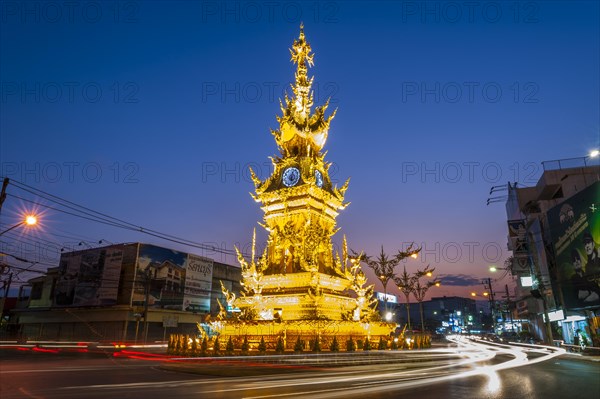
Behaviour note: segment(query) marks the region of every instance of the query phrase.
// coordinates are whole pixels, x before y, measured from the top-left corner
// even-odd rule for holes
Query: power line
[[[140,226],[122,220],[77,204],[65,199],[35,188],[15,180],[11,180],[11,183],[17,188],[26,192],[54,203],[59,206],[72,210],[77,213],[70,212],[64,209],[57,208],[12,194],[8,195],[30,203],[73,216],[124,229],[138,232],[164,240],[196,248],[234,256],[238,254],[234,251],[220,248],[200,243],[176,236]],[[242,254],[248,256],[247,252]]]
[[[42,261],[38,262],[25,259],[21,258],[5,252],[0,252],[0,254],[8,255],[25,263],[31,263],[31,266],[26,270],[33,270],[41,272],[40,270],[30,269],[32,267],[38,265],[49,267],[55,267],[59,266],[55,264],[50,264]],[[10,268],[13,265],[9,265]],[[45,271],[42,272],[45,273]]]

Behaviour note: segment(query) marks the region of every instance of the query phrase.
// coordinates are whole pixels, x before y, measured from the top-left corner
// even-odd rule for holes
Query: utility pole
[[[148,328],[148,306],[150,290],[150,281],[151,283],[150,274],[150,268],[148,267],[145,272],[145,279],[144,283],[145,289],[144,315],[144,344],[148,343],[147,342]]]
[[[12,271],[9,275],[8,280],[9,281],[5,282],[4,289],[4,293],[2,301],[2,306],[0,312],[0,316],[2,316],[3,318],[4,313],[4,309],[10,287],[12,280],[13,275]]]
[[[541,272],[538,278],[538,291],[540,292],[543,306],[544,323],[546,328],[546,344],[550,345],[554,345],[553,334],[551,324],[548,313],[546,296],[545,291],[545,287],[541,278]]]
[[[2,301],[2,305],[0,309],[0,317],[3,317],[4,313],[4,309],[6,301],[12,280],[12,274],[10,272],[9,277],[7,282],[5,282],[4,289],[5,289]],[[0,193],[0,212],[4,202],[6,198],[6,190],[9,183],[9,178],[5,177],[3,181],[2,187]],[[5,268],[9,268],[8,264],[2,264],[2,271],[3,273]]]
[[[6,196],[6,190],[9,183],[9,178],[5,177],[7,178],[4,178],[2,186],[0,193],[0,211],[1,211],[4,200],[5,202]]]
[[[508,286],[509,285],[505,284],[505,290],[507,302],[507,307],[510,323],[511,327],[511,331],[514,332],[514,324],[512,312],[510,296]]]
[[[532,295],[542,300],[545,329],[545,343],[548,345],[553,345],[553,335],[551,323],[549,319],[545,284],[544,283],[542,277],[542,272],[540,267],[538,258],[535,251],[529,251],[529,255],[530,263],[533,269],[533,273],[537,281],[537,285],[536,290],[531,291]],[[533,248],[533,238],[528,233],[526,236],[528,248]],[[537,290],[539,297],[532,293]],[[528,222],[527,229],[529,231],[530,224]]]
[[[494,333],[495,335],[496,329],[495,304],[494,295],[491,278],[488,278],[483,280],[483,282],[484,288],[489,290],[489,294],[488,299],[489,297],[490,308],[492,319],[492,325]],[[487,282],[487,287],[486,285]]]

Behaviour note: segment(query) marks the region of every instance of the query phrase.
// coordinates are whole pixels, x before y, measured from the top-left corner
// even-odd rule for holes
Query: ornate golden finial
[[[292,88],[296,98],[295,104],[297,110],[302,116],[304,120],[310,114],[310,110],[313,104],[312,99],[312,94],[310,91],[313,80],[308,78],[308,67],[314,66],[314,53],[311,53],[311,46],[306,40],[303,28],[303,24],[300,25],[300,34],[298,39],[294,40],[292,49],[290,49],[291,57],[291,61],[297,65],[297,69],[295,75],[295,84]]]
[[[327,137],[330,123],[334,116],[335,112],[329,116],[325,117],[325,111],[328,106],[328,100],[323,106],[319,107],[312,113],[314,95],[311,89],[314,77],[308,77],[308,68],[314,66],[314,55],[304,33],[304,25],[301,23],[299,37],[293,41],[292,49],[290,49],[291,61],[297,65],[295,76],[295,82],[292,86],[293,95],[291,98],[286,94],[281,105],[283,115],[276,118],[281,128],[272,132],[284,156],[309,155],[314,152],[318,153],[324,147]]]

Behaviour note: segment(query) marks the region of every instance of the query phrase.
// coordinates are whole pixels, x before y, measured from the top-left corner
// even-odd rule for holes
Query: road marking
[[[85,371],[104,370],[113,370],[116,368],[113,366],[104,366],[100,367],[96,366],[94,367],[63,368],[49,369],[34,369],[16,370],[12,370],[2,371],[2,374],[8,374],[31,373],[40,373],[63,372]],[[118,367],[135,368],[147,368],[152,366],[147,365],[143,366],[137,365],[121,365]]]

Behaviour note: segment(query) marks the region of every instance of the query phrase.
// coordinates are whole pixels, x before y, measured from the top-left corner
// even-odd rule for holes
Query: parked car
[[[503,341],[497,335],[492,333],[487,333],[489,334],[485,334],[482,338],[483,339],[490,342],[494,342],[499,343]]]
[[[520,342],[520,338],[518,334],[514,332],[505,332],[501,333],[499,338],[501,342]]]

